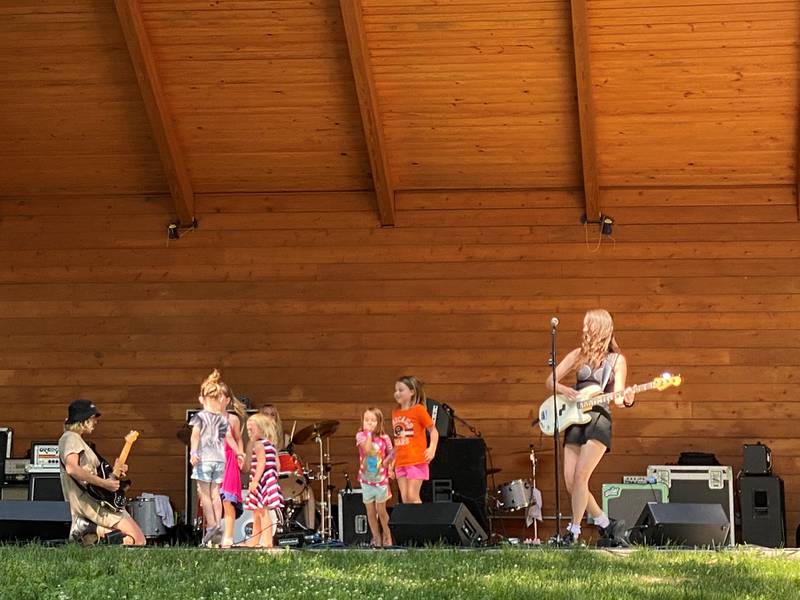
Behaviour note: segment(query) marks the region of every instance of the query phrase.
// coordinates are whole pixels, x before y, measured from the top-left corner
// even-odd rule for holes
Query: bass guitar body
[[[608,409],[614,401],[624,397],[625,390],[603,393],[599,385],[590,385],[579,391],[577,398],[573,400],[566,396],[557,394],[546,399],[540,406],[538,415],[540,428],[543,433],[551,436],[556,433],[556,416],[558,423],[557,431],[561,432],[573,425],[587,424],[591,419],[591,415],[587,414],[593,407],[598,406]],[[682,384],[682,376],[664,373],[649,382],[632,386],[632,390],[635,394],[652,390],[662,391],[670,387],[676,387]]]
[[[555,395],[555,404],[551,395],[539,407],[539,427],[544,434],[552,436],[555,432],[555,415],[558,414],[558,431],[560,432],[573,425],[587,424],[591,419],[591,415],[579,408],[579,402],[601,394],[601,388],[597,385],[592,385],[581,390],[577,400],[572,400],[566,396],[559,394]]]

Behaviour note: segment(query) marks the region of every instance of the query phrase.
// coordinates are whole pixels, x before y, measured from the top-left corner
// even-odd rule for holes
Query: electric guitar
[[[86,489],[90,496],[94,498],[104,507],[114,512],[118,512],[126,507],[127,502],[126,493],[131,484],[130,479],[120,480],[120,485],[117,491],[113,492],[99,486],[87,484]],[[115,469],[104,459],[98,455],[100,462],[96,475],[104,479],[119,479],[121,472]],[[125,437],[125,443],[118,459],[118,464],[125,464],[133,443],[139,438],[139,431],[131,431]]]
[[[624,390],[602,394],[599,385],[591,385],[579,391],[577,399],[573,400],[562,394],[555,394],[555,409],[552,395],[543,402],[539,409],[539,427],[544,434],[552,436],[555,432],[555,419],[554,410],[558,411],[558,431],[560,432],[572,425],[589,423],[591,416],[586,413],[594,407],[599,406],[607,409],[615,400],[624,396]],[[680,375],[673,376],[667,372],[658,377],[654,378],[651,382],[633,386],[634,393],[639,393],[652,390],[662,391],[670,387],[681,385],[682,379]]]

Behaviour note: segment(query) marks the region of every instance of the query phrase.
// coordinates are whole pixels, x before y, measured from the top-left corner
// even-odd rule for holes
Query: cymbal
[[[339,420],[327,420],[314,423],[304,428],[295,433],[294,437],[292,438],[291,443],[300,445],[314,441],[318,437],[326,437],[333,434],[337,429],[339,424]]]
[[[498,467],[494,467],[486,470],[486,475],[491,475],[496,474],[502,471],[502,469]]]

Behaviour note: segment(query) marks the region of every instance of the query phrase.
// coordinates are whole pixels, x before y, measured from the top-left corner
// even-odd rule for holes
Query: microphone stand
[[[562,526],[562,517],[560,505],[560,439],[558,405],[556,387],[557,383],[556,376],[556,349],[557,327],[558,320],[554,318],[551,322],[551,355],[549,361],[552,373],[553,393],[554,435],[554,472],[555,488],[556,534],[553,539],[556,544],[560,545],[563,541],[561,534]]]
[[[448,413],[451,418],[468,428],[471,433],[476,437],[481,438],[483,434],[473,426],[465,420],[457,415],[453,409],[446,404],[442,404],[442,406]]]

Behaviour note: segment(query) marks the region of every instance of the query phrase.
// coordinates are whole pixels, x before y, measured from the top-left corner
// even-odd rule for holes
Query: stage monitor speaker
[[[71,516],[68,502],[44,501],[0,501],[0,541],[26,541],[39,540],[46,541],[67,540],[71,524]]]
[[[445,499],[464,503],[471,513],[478,521],[484,530],[489,530],[486,506],[487,493],[486,476],[486,442],[481,438],[446,438],[440,440],[435,457],[430,464],[430,480],[423,482],[421,490],[421,499],[425,502],[439,501],[445,498],[440,497],[441,490],[452,489],[452,497]]]
[[[730,522],[721,504],[681,503],[664,503],[648,502],[630,533],[629,538],[632,543],[662,546],[666,545],[687,546],[720,546],[726,543],[730,527]]]
[[[669,501],[669,490],[665,484],[655,483],[634,483],[612,484],[602,484],[602,508],[609,518],[619,521],[624,521],[625,531],[632,528],[648,502],[654,502],[665,503]]]
[[[33,501],[64,501],[63,493],[60,480],[60,471],[37,472],[32,470],[29,477],[28,494],[28,500]]]
[[[777,548],[786,546],[786,536],[784,490],[783,482],[779,477],[765,476],[744,476],[739,479],[739,488],[741,512],[741,521],[742,541],[749,544]]]
[[[463,503],[453,502],[440,502],[442,503],[399,504],[394,507],[390,519],[390,528],[395,545],[418,546],[428,544],[443,543],[464,546],[478,546],[487,542],[487,535],[485,531]]]

